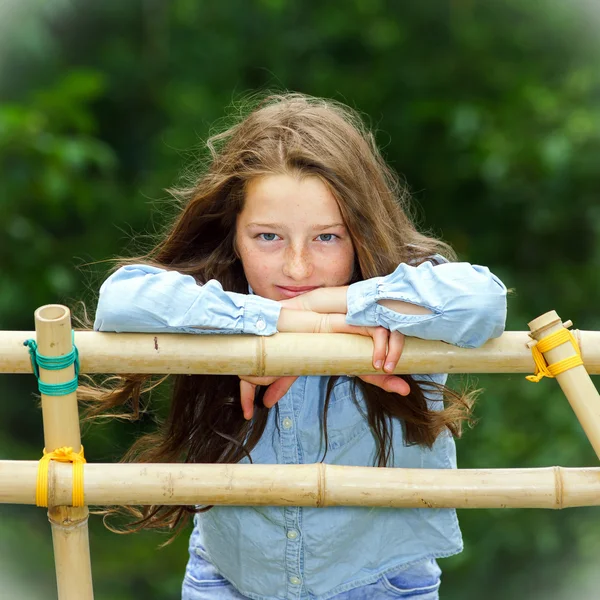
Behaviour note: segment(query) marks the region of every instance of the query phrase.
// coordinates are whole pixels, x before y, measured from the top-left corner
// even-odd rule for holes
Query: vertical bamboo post
[[[600,396],[584,366],[580,365],[570,369],[556,376],[558,382],[569,402],[599,459],[600,457]],[[563,324],[556,311],[550,311],[528,323],[531,331],[530,336],[539,341],[564,327],[568,328],[573,324],[569,321]],[[575,349],[570,342],[566,342],[546,352],[544,356],[548,365],[576,355]]]
[[[88,518],[89,512],[87,507],[54,506],[50,485],[48,497],[48,518],[51,524],[59,600],[93,600],[93,594],[88,529]],[[81,451],[81,443],[76,392],[61,396],[41,395],[45,448],[47,453],[68,445],[76,452]],[[38,352],[46,356],[64,356],[72,350],[71,320],[69,308],[61,305],[47,305],[39,308],[35,313],[35,324]],[[40,368],[40,379],[46,383],[63,383],[72,380],[75,376],[74,365],[60,370],[48,370]],[[52,481],[52,462],[48,479]]]

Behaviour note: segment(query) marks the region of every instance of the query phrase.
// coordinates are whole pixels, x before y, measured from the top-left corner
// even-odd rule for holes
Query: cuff
[[[351,325],[364,326],[370,325],[376,321],[376,309],[378,306],[376,302],[378,287],[381,283],[384,277],[376,277],[352,284],[348,287],[347,294],[347,306],[346,323]]]
[[[247,295],[245,302],[243,324],[243,333],[266,336],[272,335],[277,332],[277,324],[282,306],[276,301],[254,295]]]

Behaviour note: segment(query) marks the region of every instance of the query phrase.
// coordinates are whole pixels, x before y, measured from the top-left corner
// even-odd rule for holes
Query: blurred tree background
[[[137,251],[157,229],[169,208],[165,191],[201,156],[202,141],[240,95],[252,90],[288,89],[342,100],[367,115],[387,158],[412,188],[421,227],[451,242],[463,260],[487,265],[517,292],[510,298],[508,329],[524,330],[531,319],[552,308],[581,329],[599,329],[600,133],[600,6],[596,1],[432,0],[428,2],[257,0],[200,1],[196,0],[4,1],[0,3],[0,329],[32,330],[34,310],[42,304],[84,299],[93,313],[98,288],[110,264],[101,261]],[[463,554],[443,561],[442,599],[597,598],[595,561],[600,549],[600,514],[596,508],[560,510],[465,510],[458,512],[466,540]],[[597,459],[555,381],[530,384],[521,375],[476,377],[486,391],[476,412],[480,423],[459,442],[459,467],[595,466]],[[186,535],[162,550],[157,547],[167,538],[155,535],[118,536],[105,530],[99,516],[91,519],[92,562],[97,600],[177,599],[187,557]],[[43,509],[2,505],[0,509],[0,598],[56,598],[51,538]],[[0,376],[0,459],[35,459],[42,453],[42,425],[32,376]],[[91,461],[116,461],[145,424],[117,423],[85,430],[86,454]]]

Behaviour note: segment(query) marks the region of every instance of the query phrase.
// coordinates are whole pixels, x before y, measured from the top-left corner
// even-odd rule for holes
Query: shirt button
[[[302,582],[301,581],[298,577],[294,576],[292,576],[289,578],[289,582],[294,585],[298,585]]]
[[[298,532],[295,530],[289,530],[287,533],[287,538],[291,540],[295,540],[298,536]]]
[[[261,331],[265,329],[266,325],[266,324],[263,318],[262,317],[257,320],[256,325],[257,330]]]
[[[291,419],[287,417],[285,418],[284,418],[282,423],[284,428],[286,429],[290,429],[293,425],[293,423]]]

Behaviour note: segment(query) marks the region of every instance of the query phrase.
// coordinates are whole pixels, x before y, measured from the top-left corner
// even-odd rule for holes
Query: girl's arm
[[[439,256],[435,257],[444,263],[434,267],[429,261],[417,266],[401,264],[392,274],[355,283],[349,286],[322,288],[282,302],[283,308],[311,310],[320,313],[346,313],[346,322],[351,325],[368,326],[382,326],[389,330],[425,339],[445,341],[462,347],[476,347],[503,333],[506,316],[506,289],[503,283],[485,267],[463,263],[449,263]]]
[[[362,332],[362,328],[354,328],[346,323],[344,314],[326,315],[313,311],[300,311],[283,308],[281,303],[255,295],[226,292],[218,281],[212,279],[203,285],[198,285],[193,277],[176,272],[141,264],[121,267],[101,285],[94,327],[95,331],[114,332],[162,332],[203,334],[228,333],[251,334],[269,336],[279,331],[316,333],[321,332]]]
[[[261,335],[273,335],[277,330],[277,322],[282,308],[279,303],[259,296],[225,292],[219,282],[212,280],[203,285],[198,285],[192,276],[145,265],[131,265],[122,267],[109,277],[101,286],[94,328],[98,331],[131,332],[228,333],[239,333]]]
[[[492,274],[487,267],[465,263],[445,263],[435,266],[427,261],[417,267],[401,263],[392,274],[367,280],[350,285],[347,291],[347,322],[354,325],[379,325],[391,330],[429,340],[440,340],[462,347],[471,348],[480,346],[489,339],[500,336],[504,330],[506,315],[506,288],[499,278]]]

